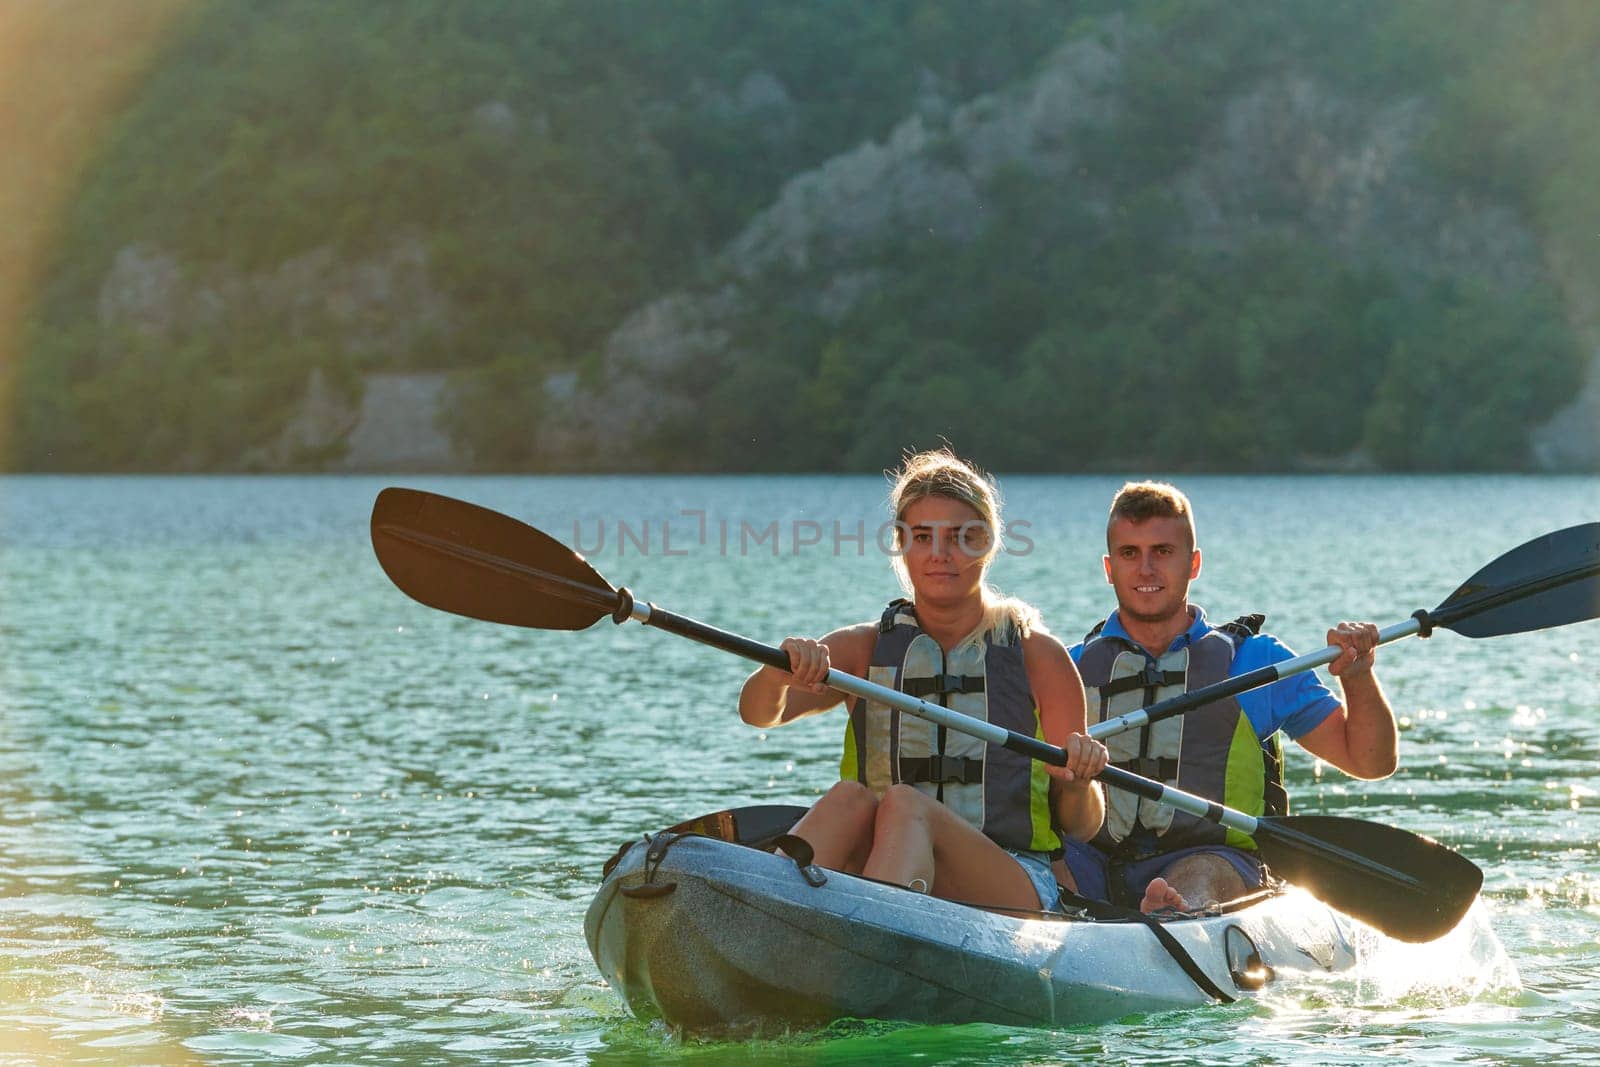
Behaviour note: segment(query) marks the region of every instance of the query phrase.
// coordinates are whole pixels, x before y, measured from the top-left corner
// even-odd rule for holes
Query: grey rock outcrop
[[[1072,131],[1083,123],[1108,121],[1117,109],[1112,89],[1120,69],[1116,55],[1101,38],[1082,38],[1066,43],[1035,77],[1020,86],[976,99],[952,111],[945,127],[932,126],[921,112],[902,121],[882,143],[867,143],[785,183],[773,205],[759,213],[723,251],[720,260],[736,277],[748,281],[774,270],[803,272],[870,256],[889,238],[916,231],[959,241],[972,237],[983,225],[981,185],[1005,166],[1020,166],[1073,182]],[[1102,200],[1099,190],[1084,189],[1085,199]]]
[[[275,440],[248,453],[240,459],[240,466],[248,470],[272,470],[320,468],[344,456],[347,440],[360,420],[360,408],[331,386],[322,368],[314,368],[310,375],[304,397],[298,409]]]
[[[679,380],[693,361],[723,359],[729,355],[730,335],[725,323],[735,310],[736,294],[730,287],[702,295],[675,294],[642,307],[630,315],[608,339],[603,358],[603,377],[596,389],[582,390],[574,373],[552,374],[543,387],[551,409],[540,425],[539,451],[556,462],[587,467],[627,466],[636,448],[671,420],[691,416],[697,399]]]
[[[185,301],[182,285],[182,267],[176,257],[151,244],[135,244],[119,249],[100,288],[96,309],[98,322],[114,331],[124,329],[157,339],[169,337],[178,325]]]
[[[587,389],[569,372],[550,376],[544,392],[564,402],[540,429],[539,450],[551,463],[625,467],[637,462],[638,449],[669,422],[692,415],[698,398],[680,385],[687,367],[719,367],[738,357],[734,341],[736,320],[752,311],[751,288],[779,276],[788,298],[835,322],[887,278],[876,261],[885,242],[915,231],[963,242],[983,227],[982,184],[1003,168],[1019,165],[1072,184],[1086,205],[1105,205],[1105,193],[1076,173],[1070,132],[1082,123],[1110,121],[1117,110],[1113,91],[1120,68],[1113,33],[1068,41],[1038,75],[1004,92],[986,95],[950,111],[943,126],[937,126],[941,108],[923,108],[897,125],[884,141],[864,144],[786,182],[773,204],[756,215],[717,256],[713,284],[669,295],[633,312],[607,340],[599,383]]]
[[[1573,400],[1554,414],[1550,420],[1533,431],[1530,440],[1531,457],[1535,466],[1541,470],[1553,472],[1600,472],[1600,348],[1595,348],[1588,364],[1585,384]]]
[[[427,472],[461,469],[468,460],[439,426],[447,379],[443,373],[417,373],[413,374],[375,374],[365,377],[360,412],[346,439],[344,455],[330,466],[337,470],[378,472],[385,471]]]
[[[1285,75],[1269,79],[1227,103],[1216,135],[1174,185],[1197,245],[1213,247],[1235,246],[1273,231],[1309,233],[1346,252],[1378,255],[1399,268],[1425,275],[1445,273],[1482,277],[1497,285],[1517,288],[1531,283],[1540,269],[1540,252],[1529,228],[1505,206],[1445,189],[1425,173],[1417,154],[1434,120],[1424,101],[1412,97],[1376,107],[1339,97],[1305,76]]]
[[[502,140],[509,140],[516,134],[520,124],[516,112],[506,101],[499,99],[491,99],[481,104],[471,112],[470,121],[473,129],[490,137]]]
[[[434,287],[429,276],[426,249],[419,237],[398,238],[373,258],[342,260],[329,248],[319,248],[290,259],[271,270],[244,274],[220,268],[192,268],[164,249],[141,243],[118,251],[98,293],[97,318],[109,339],[126,329],[158,341],[172,341],[194,328],[226,329],[237,323],[268,322],[291,340],[309,335],[313,324],[332,323],[346,350],[358,354],[375,353],[403,357],[452,330],[456,316],[447,299]]]
[[[419,237],[405,235],[368,259],[346,260],[326,246],[286,260],[273,269],[254,273],[190,268],[170,252],[146,243],[120,249],[100,287],[96,306],[104,359],[115,360],[130,335],[146,343],[173,344],[202,331],[215,337],[256,336],[264,329],[290,342],[331,333],[343,350],[337,357],[383,363],[402,362],[449,337],[458,317],[449,300],[431,283],[426,246]],[[359,470],[435,470],[463,466],[464,459],[438,428],[443,375],[369,374],[359,405],[332,388],[319,367],[311,369],[302,401],[275,438],[252,448],[229,464],[245,469],[328,468]]]
[[[243,456],[239,465],[248,470],[312,470],[358,472],[432,472],[464,469],[471,459],[441,428],[448,391],[447,373],[373,373],[361,378],[359,397],[353,398],[332,387],[319,368],[311,374],[304,399],[293,417],[274,441]]]

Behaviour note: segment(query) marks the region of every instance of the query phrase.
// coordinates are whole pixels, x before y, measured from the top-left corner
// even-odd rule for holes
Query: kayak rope
[[[810,843],[803,838],[789,833],[784,833],[773,839],[772,844],[775,849],[781,849],[783,855],[792,860],[806,882],[814,888],[818,888],[826,883],[827,877],[823,869],[814,864],[814,850]]]
[[[1065,906],[1077,909],[1096,919],[1107,919],[1137,922],[1150,930],[1160,944],[1193,982],[1207,995],[1224,1004],[1233,1003],[1235,998],[1217,986],[1183,946],[1164,926],[1161,921],[1136,909],[1088,898],[1061,887],[1060,902]]]
[[[677,883],[668,881],[656,882],[657,870],[671,845],[683,835],[667,830],[652,836],[647,835],[648,848],[643,869],[644,878],[641,883],[631,886],[619,887],[618,892],[624,896],[632,898],[649,899],[667,895],[675,890]]]

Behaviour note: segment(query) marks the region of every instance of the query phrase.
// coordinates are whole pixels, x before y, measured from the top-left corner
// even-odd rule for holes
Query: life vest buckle
[[[903,691],[909,695],[920,699],[930,696],[942,696],[950,694],[980,693],[985,691],[985,676],[970,676],[940,673],[929,678],[914,678],[906,679],[903,684]]]
[[[1152,688],[1159,688],[1183,684],[1186,680],[1186,671],[1163,671],[1154,660],[1146,662],[1143,679],[1146,686]]]
[[[956,784],[973,785],[983,783],[984,762],[980,759],[937,754],[926,757],[902,757],[900,761],[900,780],[907,783]]]
[[[1176,758],[1166,757],[1152,757],[1144,756],[1116,763],[1115,766],[1146,778],[1158,781],[1171,781],[1177,779],[1179,768],[1179,762]]]

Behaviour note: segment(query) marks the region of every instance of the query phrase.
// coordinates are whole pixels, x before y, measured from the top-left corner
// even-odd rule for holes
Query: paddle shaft
[[[631,619],[786,672],[792,667],[786,651],[637,600],[625,587],[614,591],[574,581],[416,531],[391,532],[394,536],[506,575],[550,595],[577,600],[610,612],[617,623]],[[1056,766],[1067,764],[1067,753],[1057,746],[832,668],[823,683],[844,693],[887,705],[905,713]],[[1243,813],[1114,767],[1106,767],[1098,777],[1111,785],[1249,835],[1282,830]]]
[[[1416,877],[1324,841],[1304,835],[1277,819],[1258,818],[1115,767],[1105,767],[1098,776],[1106,784],[1218,824],[1251,837],[1308,848],[1341,867],[1376,875],[1413,889],[1426,888]],[[844,693],[867,699],[1050,764],[1064,766],[1068,760],[1064,750],[1037,738],[1027,736],[832,668],[823,683]],[[618,617],[625,616],[786,672],[791,668],[787,652],[635,600],[625,588],[618,591]]]
[[[577,600],[609,613],[617,623],[630,619],[786,672],[792,667],[787,652],[636,599],[627,588],[612,590],[567,579],[543,570],[418,531],[388,529],[388,535],[497,573],[549,595]],[[832,668],[823,683],[842,692],[890,706],[906,713],[1056,766],[1068,763],[1065,751],[1038,738],[1022,734]],[[1100,774],[1105,782],[1249,834],[1256,829],[1258,819],[1110,766]]]
[[[385,535],[498,574],[547,595],[591,605],[597,612],[607,613],[619,624],[629,618],[786,672],[791,666],[788,654],[782,650],[637,600],[626,587],[614,590],[580,582],[417,530],[385,527]],[[835,670],[830,670],[824,682],[841,691],[896,707],[902,711],[1058,766],[1066,765],[1066,752],[1045,742]]]
[[[842,692],[890,706],[906,713],[1056,766],[1065,766],[1068,757],[1063,749],[1043,741],[961,713],[835,669],[829,669],[823,683]],[[628,616],[644,624],[674,633],[786,672],[791,668],[789,655],[782,650],[656,607],[652,604],[635,602],[624,588],[618,594],[628,602]],[[1141,783],[1146,779],[1130,776]]]
[[[1344,651],[1341,646],[1330,645],[1320,650],[1256,669],[1093,725],[1087,730],[1091,737],[1102,739],[1191,711],[1206,704],[1243,693],[1333,662]],[[1413,617],[1379,631],[1378,646],[1418,634],[1424,628],[1419,618]]]
[[[1211,702],[1226,699],[1335,661],[1343,652],[1342,646],[1330,645],[1321,650],[1269,665],[1092,725],[1087,733],[1098,740],[1188,712]],[[1455,624],[1500,607],[1600,575],[1600,562],[1587,562],[1501,588],[1465,596],[1457,602],[1453,597],[1431,611],[1418,610],[1409,618],[1379,631],[1377,646],[1417,635],[1428,637],[1435,628],[1452,628]]]
[[[829,669],[823,684],[845,693],[889,706],[903,712],[1055,766],[1065,766],[1068,756],[1063,749],[1035,737],[1031,737],[835,669]],[[787,672],[790,668],[789,655],[781,650],[644,603],[633,602],[627,614],[639,622],[678,634]],[[1250,835],[1260,830],[1262,820],[1115,767],[1106,767],[1099,776],[1105,783]],[[623,589],[618,596],[631,600],[631,596]]]

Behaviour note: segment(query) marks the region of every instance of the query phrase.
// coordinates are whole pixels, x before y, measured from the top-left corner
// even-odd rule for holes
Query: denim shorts
[[[1040,900],[1040,910],[1047,912],[1060,913],[1059,896],[1060,891],[1047,853],[1006,849],[1007,853],[1015,858],[1031,881]]]
[[[1261,862],[1255,853],[1226,846],[1195,846],[1128,862],[1122,869],[1122,900],[1113,896],[1109,885],[1110,865],[1108,856],[1097,847],[1063,838],[1065,864],[1078,885],[1077,894],[1091,899],[1136,905],[1152,879],[1161,875],[1177,860],[1196,853],[1214,854],[1227,861],[1240,875],[1247,889],[1259,888],[1263,879]]]

